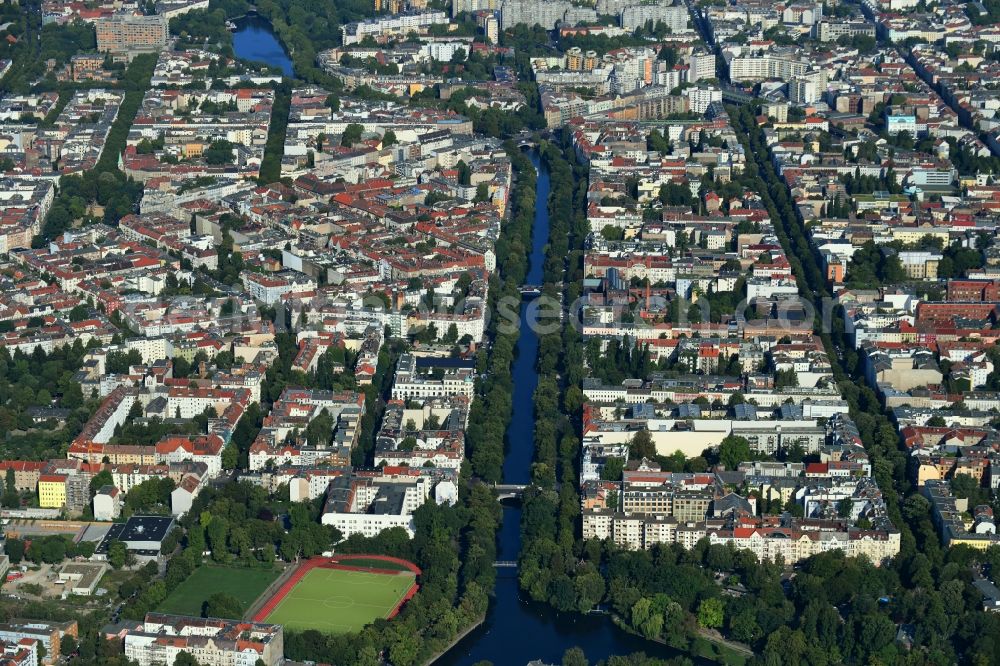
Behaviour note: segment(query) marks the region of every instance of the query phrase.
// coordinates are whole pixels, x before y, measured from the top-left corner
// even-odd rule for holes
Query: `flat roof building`
[[[164,516],[132,516],[126,523],[112,525],[110,529],[96,550],[97,553],[106,555],[110,544],[115,541],[122,541],[130,553],[141,558],[155,558],[160,555],[163,541],[176,524],[172,517]]]

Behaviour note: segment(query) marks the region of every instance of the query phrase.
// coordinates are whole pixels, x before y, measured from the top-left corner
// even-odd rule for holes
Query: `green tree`
[[[564,654],[562,660],[562,666],[589,666],[589,663],[583,650],[578,647],[568,648]]]
[[[631,610],[631,615],[632,625],[642,633],[647,639],[654,639],[658,638],[662,630],[665,617],[654,608],[652,600],[647,597],[642,597],[636,601]]]
[[[110,471],[106,469],[103,469],[92,477],[89,486],[92,497],[100,488],[108,485],[114,486],[114,480]]]
[[[608,457],[605,461],[600,474],[601,479],[611,481],[620,481],[622,478],[624,465],[624,461],[620,458],[616,457]]]
[[[389,648],[389,658],[394,666],[411,666],[418,661],[421,644],[419,635],[414,632],[403,631],[399,633],[396,640],[392,642]]]
[[[221,456],[221,463],[223,468],[228,470],[237,468],[239,452],[235,445],[231,441],[223,450]]]
[[[777,370],[774,375],[774,380],[775,390],[781,390],[785,388],[798,386],[798,379],[796,371],[792,368],[785,370]]]
[[[16,538],[8,538],[5,543],[5,551],[9,558],[12,564],[19,564],[23,559],[25,552],[25,542]]]
[[[200,666],[198,661],[189,653],[185,651],[182,651],[177,654],[172,666]]]
[[[241,618],[245,610],[242,604],[238,599],[231,595],[223,592],[219,592],[211,595],[202,605],[202,617],[211,618],[216,618],[237,619]]]
[[[471,169],[464,160],[459,160],[456,166],[458,173],[458,183],[463,186],[471,186],[471,177],[472,173]]]
[[[350,147],[359,142],[362,138],[364,129],[362,125],[354,123],[349,123],[342,134],[341,145],[345,147]]]
[[[742,462],[753,460],[753,455],[749,442],[745,437],[729,435],[722,440],[719,446],[719,462],[724,465],[727,469],[733,471],[737,469],[738,465]]]
[[[107,556],[109,564],[115,569],[121,569],[126,563],[128,554],[126,546],[122,541],[113,541],[108,547]]]
[[[90,316],[90,309],[86,304],[81,304],[74,307],[71,311],[69,317],[71,322],[78,322],[83,321]]]
[[[208,165],[215,165],[232,164],[235,160],[234,151],[235,145],[224,139],[215,139],[202,154],[202,158]]]
[[[60,655],[64,657],[68,657],[74,654],[77,649],[77,642],[70,634],[64,634],[60,640]]]
[[[634,434],[630,443],[629,450],[629,458],[635,460],[644,458],[651,459],[656,456],[656,448],[651,435],[648,429],[643,428]]]
[[[16,487],[16,478],[14,470],[10,468],[6,470],[4,490],[2,498],[2,504],[9,508],[16,508],[20,506],[20,497]]]
[[[724,620],[724,604],[718,597],[712,597],[702,600],[698,607],[697,616],[698,622],[700,626],[708,628],[718,628],[723,626]]]

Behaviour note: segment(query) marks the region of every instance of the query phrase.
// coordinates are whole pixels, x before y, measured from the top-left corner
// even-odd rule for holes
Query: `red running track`
[[[422,573],[421,569],[412,563],[403,559],[384,555],[345,555],[326,558],[310,558],[301,562],[292,574],[252,618],[254,622],[265,622],[267,617],[274,611],[277,606],[308,572],[316,568],[323,568],[385,574],[390,575],[400,573],[395,569],[380,569],[357,565],[350,565],[349,561],[359,559],[389,562],[403,566],[408,570],[418,576]],[[415,581],[386,618],[391,619],[398,614],[403,605],[415,595],[419,589],[419,585]]]

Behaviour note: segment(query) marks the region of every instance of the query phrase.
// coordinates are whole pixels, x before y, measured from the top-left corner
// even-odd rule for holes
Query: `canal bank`
[[[516,568],[498,568],[494,596],[484,622],[433,663],[439,666],[470,666],[481,661],[519,666],[537,658],[547,663],[559,663],[565,650],[580,646],[592,663],[609,656],[642,652],[662,658],[682,656],[681,652],[664,645],[649,642],[616,626],[606,614],[559,614],[546,605],[528,602],[521,597]],[[512,374],[514,380],[513,413],[507,430],[503,476],[504,484],[525,484],[530,482],[530,470],[534,455],[534,409],[533,396],[539,380],[536,364],[538,353],[539,337],[525,317],[531,302],[525,300],[520,307],[521,320]],[[549,173],[537,152],[531,152],[531,161],[537,173],[535,206],[527,284],[542,284],[545,247],[549,237]],[[516,504],[506,504],[503,510],[503,520],[498,536],[498,560],[517,561],[521,548],[521,507]]]

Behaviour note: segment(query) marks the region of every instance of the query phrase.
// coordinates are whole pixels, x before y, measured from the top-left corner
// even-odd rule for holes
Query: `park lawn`
[[[303,577],[278,604],[265,620],[270,623],[282,624],[287,629],[302,631],[312,629],[327,633],[345,633],[358,631],[375,620],[389,615],[413,584],[415,576],[411,573],[402,573],[393,575],[333,569],[316,568],[309,571]]]
[[[198,568],[159,605],[156,611],[165,613],[200,616],[203,603],[213,594],[221,592],[231,595],[240,601],[244,609],[248,609],[261,594],[278,576],[279,572],[273,569],[243,568],[205,565]]]

